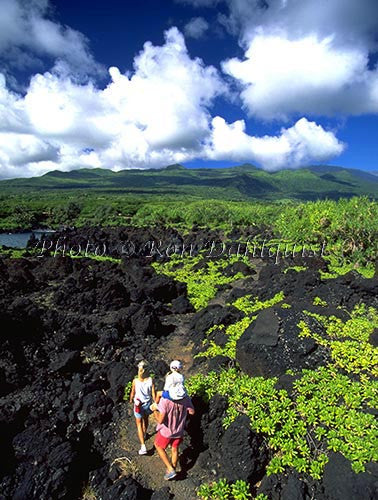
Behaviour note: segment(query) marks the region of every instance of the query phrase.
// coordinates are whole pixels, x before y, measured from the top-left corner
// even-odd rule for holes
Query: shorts
[[[177,438],[168,438],[161,435],[160,431],[158,431],[155,438],[154,444],[158,447],[165,449],[166,449],[169,444],[173,447],[171,448],[176,448],[182,443],[183,439],[183,437]]]
[[[148,416],[153,413],[152,412],[150,409],[150,404],[151,406],[152,402],[147,402],[149,403],[145,403],[139,406],[140,412],[136,412],[135,409],[135,404],[134,407],[134,414],[135,418],[140,419],[144,417],[144,416]]]

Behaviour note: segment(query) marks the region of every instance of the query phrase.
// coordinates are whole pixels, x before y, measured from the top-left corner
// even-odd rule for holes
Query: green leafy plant
[[[299,266],[291,266],[284,269],[284,271],[285,275],[288,271],[292,270],[298,272],[305,271],[307,269],[306,266],[301,266],[297,265]]]
[[[256,297],[252,297],[251,295],[247,295],[238,299],[232,303],[233,306],[244,312],[246,316],[237,322],[226,327],[223,325],[213,325],[206,333],[206,337],[202,344],[208,349],[196,355],[196,357],[206,357],[211,358],[220,355],[235,359],[236,353],[236,345],[238,340],[251,323],[256,319],[257,315],[250,316],[252,314],[272,306],[281,302],[284,298],[283,292],[279,292],[273,297],[265,301],[261,301]],[[216,344],[213,340],[209,339],[210,334],[216,329],[222,330],[228,339],[225,345],[222,347]]]
[[[210,300],[215,297],[218,290],[217,286],[229,283],[243,277],[242,273],[237,273],[232,276],[225,276],[222,271],[225,267],[236,262],[241,261],[247,262],[246,258],[242,256],[232,255],[227,258],[221,258],[212,260],[206,257],[204,253],[195,257],[185,256],[173,255],[168,262],[156,262],[152,264],[156,272],[172,277],[177,281],[186,283],[188,292],[188,297],[195,309],[198,310],[207,306]]]
[[[320,275],[323,280],[329,279],[333,279],[346,274],[354,270],[366,278],[373,278],[375,271],[375,267],[373,262],[367,262],[364,258],[364,254],[360,252],[359,256],[353,253],[353,260],[346,259],[342,258],[338,255],[330,254],[325,256],[324,259],[328,264],[328,271],[319,270]]]
[[[251,295],[247,295],[238,299],[232,303],[233,306],[240,310],[249,315],[272,306],[279,303],[284,300],[284,293],[281,291],[274,296],[270,299],[264,301],[260,301],[257,297],[252,297]]]
[[[313,305],[317,306],[326,307],[328,303],[319,297],[315,297],[313,300]]]
[[[124,391],[123,400],[125,401],[129,401],[131,391],[132,387],[132,380],[126,384]]]
[[[299,337],[313,337],[319,344],[329,348],[331,356],[337,366],[349,372],[357,374],[367,373],[378,377],[378,349],[368,342],[369,337],[378,325],[378,312],[373,307],[367,308],[364,304],[355,306],[350,315],[350,319],[345,322],[334,316],[323,316],[319,314],[303,311],[309,320],[302,320],[298,324],[300,330]],[[321,333],[315,331],[310,325],[310,319],[315,327],[320,327],[322,331]]]
[[[203,500],[247,500],[251,498],[251,494],[249,490],[249,486],[246,482],[242,480],[238,480],[233,483],[228,483],[226,479],[219,479],[221,480],[201,485],[197,491],[197,495]]]
[[[282,303],[281,306],[281,308],[286,309],[290,309],[292,306],[290,304],[286,303]]]
[[[250,492],[249,486],[245,481],[241,480],[236,480],[231,486],[231,491],[232,495],[235,500],[246,500],[250,498],[252,496]]]
[[[321,477],[324,466],[327,462],[327,451],[332,450],[340,452],[351,461],[353,469],[357,472],[363,470],[366,462],[378,459],[378,448],[375,443],[378,427],[373,415],[365,411],[378,403],[378,383],[374,380],[352,381],[348,376],[338,373],[334,366],[321,367],[316,370],[303,370],[300,377],[294,384],[294,399],[290,398],[285,390],[278,390],[275,386],[277,379],[273,378],[250,377],[234,368],[219,373],[211,372],[206,376],[200,375],[191,378],[188,384],[191,394],[198,394],[208,401],[216,392],[227,398],[228,404],[224,424],[227,428],[239,414],[247,414],[250,419],[252,428],[255,432],[262,433],[267,437],[267,443],[273,452],[273,456],[267,468],[267,474],[284,472],[287,467],[292,467],[301,472],[306,472],[316,479]]]

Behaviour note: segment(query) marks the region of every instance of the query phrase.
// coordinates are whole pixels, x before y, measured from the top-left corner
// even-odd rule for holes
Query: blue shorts
[[[135,404],[134,407],[134,414],[135,418],[140,419],[144,417],[145,416],[149,416],[152,412],[150,409],[150,404],[151,406],[152,402],[147,402],[149,403],[145,403],[139,406],[140,410],[140,412],[136,412],[135,409]]]

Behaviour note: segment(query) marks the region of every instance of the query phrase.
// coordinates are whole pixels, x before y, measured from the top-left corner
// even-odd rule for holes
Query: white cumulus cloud
[[[109,68],[109,80],[105,88],[100,88],[90,78],[76,79],[79,69],[87,76],[99,69],[88,49],[88,42],[82,34],[49,19],[49,0],[0,0],[3,15],[0,19],[0,60],[5,66],[4,74],[0,73],[0,178],[39,175],[53,169],[66,171],[82,167],[102,167],[117,171],[124,168],[152,168],[196,159],[247,161],[256,162],[269,171],[285,167],[294,168],[307,163],[324,161],[341,153],[344,147],[332,132],[305,118],[298,120],[293,126],[282,129],[279,135],[259,137],[247,134],[244,120],[228,123],[220,116],[212,117],[211,112],[215,100],[219,95],[226,99],[231,96],[227,84],[216,69],[189,55],[183,34],[174,27],[165,33],[165,43],[159,47],[147,41],[134,60],[133,70],[123,73],[116,67]],[[361,17],[358,29],[348,35],[336,24],[333,32],[313,30],[309,32],[296,31],[290,13],[296,4],[303,20],[312,18],[305,9],[301,12],[298,0],[270,1],[269,8],[261,9],[257,0],[223,0],[230,6],[230,15],[223,21],[231,27],[239,26],[241,42],[245,48],[245,58],[226,60],[221,68],[237,82],[244,107],[255,117],[290,119],[290,113],[309,113],[332,114],[342,112],[353,114],[375,110],[378,99],[378,83],[368,58],[373,22]],[[10,90],[9,69],[13,65],[42,64],[47,55],[52,59],[52,70],[34,74],[24,94]],[[186,25],[187,36],[200,37],[208,30],[207,21],[198,16]],[[187,0],[196,7],[211,7],[222,0]],[[256,15],[246,15],[252,6]],[[290,24],[293,36],[289,36],[287,28]],[[310,0],[303,0],[303,4],[313,5]],[[333,6],[339,3],[335,0],[328,0]]]
[[[82,74],[94,73],[100,71],[100,65],[96,63],[88,47],[88,41],[83,34],[69,27],[49,19],[50,4],[48,0],[0,0],[0,58],[3,68],[15,67],[24,68],[28,66],[34,67],[42,64],[40,58],[46,57],[63,60],[75,71]]]
[[[245,51],[244,58],[225,60],[223,64],[224,72],[233,77],[244,107],[252,115],[266,119],[288,119],[293,113],[332,116],[337,114],[347,116],[378,112],[378,70],[376,64],[372,64],[378,51],[377,33],[378,29],[378,0],[221,0],[228,9],[228,13],[218,13],[218,20],[230,33],[238,37],[240,45]],[[186,0],[196,8],[197,2],[193,0]],[[209,2],[208,6],[215,5]]]
[[[316,162],[321,162],[338,155],[343,151],[344,145],[340,143],[332,132],[326,131],[319,125],[304,118],[299,120],[290,128],[283,128],[279,136],[270,136],[256,137],[248,135],[245,131],[245,120],[239,120],[231,124],[226,123],[224,119],[218,116],[212,120],[212,133],[206,147],[206,151],[208,158],[216,160],[245,161],[256,162],[267,170],[277,170],[281,168],[293,168]]]
[[[235,78],[241,85],[241,98],[245,106],[251,114],[265,118],[284,118],[291,113],[334,115],[339,113],[355,115],[378,111],[378,102],[376,92],[378,85],[378,72],[367,70],[368,59],[367,54],[356,48],[350,47],[340,50],[335,46],[333,37],[321,39],[314,35],[298,40],[290,40],[282,35],[271,35],[259,34],[253,38],[245,55],[245,60],[231,59],[223,63],[223,70]]]
[[[50,170],[52,165],[58,163],[58,149],[51,144],[32,135],[26,134],[4,133],[0,132],[0,167],[1,177],[15,177],[20,176],[20,172],[24,176],[40,175]]]
[[[269,33],[279,30],[285,30],[294,40],[310,34],[316,34],[323,38],[333,34],[337,36],[341,45],[349,43],[377,50],[376,33],[378,22],[378,3],[374,0],[222,0],[218,0],[228,7],[228,14],[220,16],[220,21],[234,34],[239,35],[241,42],[247,44],[258,30],[263,27]],[[195,5],[196,0],[184,0]],[[209,1],[208,7],[216,3]]]
[[[209,26],[208,22],[202,17],[195,17],[190,20],[184,27],[184,32],[187,37],[190,37],[195,39],[199,39],[203,37],[207,30],[208,30]]]
[[[124,168],[143,168],[158,167],[171,162],[182,162],[200,155],[203,140],[210,134],[211,115],[208,110],[216,96],[227,90],[214,67],[205,65],[199,58],[191,59],[187,51],[183,36],[176,28],[171,28],[166,34],[165,45],[155,46],[146,41],[143,49],[134,60],[134,73],[124,75],[115,67],[110,69],[111,80],[105,89],[99,89],[91,83],[81,84],[66,75],[48,72],[34,76],[24,97],[11,92],[6,88],[4,77],[0,78],[0,116],[7,120],[4,132],[12,130],[15,134],[6,146],[6,140],[0,143],[0,177],[39,173],[41,165],[43,170],[56,168],[67,170],[82,166],[110,168],[116,170]],[[25,137],[30,137],[30,143],[26,144],[25,155],[21,158],[10,152],[18,149],[20,140],[25,142]]]

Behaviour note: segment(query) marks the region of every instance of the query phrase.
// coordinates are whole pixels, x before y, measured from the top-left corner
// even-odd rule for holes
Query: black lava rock
[[[109,466],[104,466],[92,472],[91,471],[89,485],[94,491],[97,497],[101,498],[103,500],[112,500],[116,499],[129,500],[136,500],[150,498],[150,495],[146,495],[147,492],[143,489],[139,483],[129,476],[116,478],[118,477],[111,478],[112,473],[109,473]]]
[[[261,484],[258,490],[258,494],[264,494],[271,500],[308,500],[316,497],[312,497],[309,493],[308,485],[301,479],[298,473],[294,471],[289,473],[288,475],[280,475],[274,474],[270,476],[265,476],[262,480]]]
[[[371,334],[369,337],[369,341],[374,347],[378,347],[378,328],[375,328],[375,329]]]
[[[80,370],[81,363],[80,354],[78,351],[67,351],[58,354],[54,360],[50,364],[50,370],[54,372],[58,372],[63,373],[78,371]]]
[[[112,500],[116,499],[119,500],[138,500],[142,498],[142,489],[139,483],[130,477],[126,477],[120,479],[115,483],[106,489],[102,495],[102,500]]]
[[[236,418],[235,420],[225,432],[221,440],[222,456],[220,462],[221,473],[230,481],[234,481],[241,479],[249,483],[255,484],[264,475],[266,466],[268,459],[268,453],[262,437],[253,433],[250,427],[250,422],[247,416],[243,415]]]
[[[245,264],[246,263],[239,261],[241,262],[236,262],[232,264],[230,264],[224,269],[223,274],[227,276],[233,276],[238,273],[241,273],[246,276],[256,274],[256,271],[249,266]]]
[[[243,317],[243,313],[234,307],[223,307],[219,305],[210,305],[194,315],[191,322],[192,338],[195,343],[199,345],[205,337],[205,334],[210,327],[222,324],[226,326],[239,320]]]
[[[172,300],[172,306],[171,308],[173,313],[178,314],[183,314],[195,311],[189,300],[184,296],[180,296]]]
[[[222,370],[223,369],[227,369],[231,360],[228,357],[219,355],[212,358],[210,358],[208,364],[208,371],[215,371],[217,372]]]
[[[160,321],[154,309],[147,305],[143,305],[138,309],[136,313],[132,316],[131,321],[132,328],[137,335],[142,337],[146,337],[148,335],[153,335],[159,337],[163,333],[163,329]]]
[[[273,308],[268,308],[259,313],[257,318],[245,331],[237,342],[236,358],[242,368],[248,375],[270,377],[283,375],[289,369],[313,368],[324,363],[327,358],[326,350],[322,348],[311,338],[299,338],[297,324],[299,320],[294,313],[288,314],[284,311],[280,316],[286,320],[280,323],[277,317],[278,312]]]
[[[133,379],[133,367],[127,366],[121,362],[117,362],[113,361],[106,367],[107,377],[110,385],[110,389],[108,393],[114,402],[118,402],[122,400],[126,383]]]
[[[366,472],[357,474],[352,471],[350,462],[340,453],[331,453],[328,462],[325,467],[323,480],[324,492],[327,500],[373,500],[378,498],[378,464],[372,463],[366,465]]]

